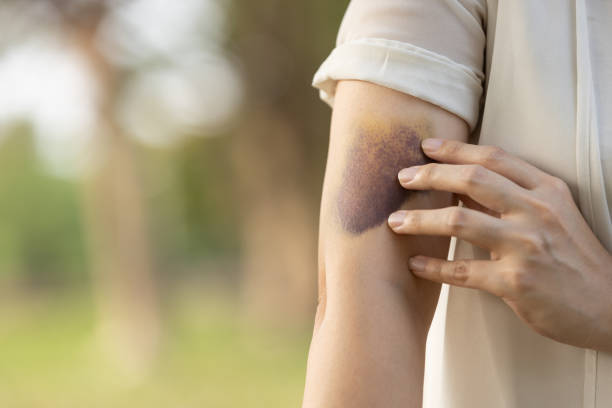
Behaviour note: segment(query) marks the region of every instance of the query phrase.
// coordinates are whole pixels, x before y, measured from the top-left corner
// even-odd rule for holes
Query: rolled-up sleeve
[[[333,107],[337,81],[345,79],[361,80],[370,82],[406,93],[436,105],[464,119],[473,131],[478,120],[484,77],[484,59],[486,15],[487,6],[484,0],[352,0],[346,12],[339,31],[336,47],[316,72],[312,85],[319,89],[321,98]]]

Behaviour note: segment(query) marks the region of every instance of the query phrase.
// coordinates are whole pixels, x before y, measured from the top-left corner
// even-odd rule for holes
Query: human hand
[[[426,139],[422,145],[427,156],[439,162],[403,169],[398,176],[402,187],[413,190],[441,190],[460,194],[467,207],[452,207],[430,210],[397,211],[389,217],[389,226],[398,234],[457,236],[491,252],[491,260],[463,260],[449,261],[421,256],[412,257],[408,265],[414,274],[424,279],[484,290],[498,296],[524,321],[538,333],[558,341],[580,347],[612,351],[612,256],[596,238],[579,211],[565,182],[496,147],[474,145],[439,139]]]

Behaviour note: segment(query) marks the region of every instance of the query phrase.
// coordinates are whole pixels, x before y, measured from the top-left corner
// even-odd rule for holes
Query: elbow
[[[325,317],[327,302],[327,297],[325,275],[325,267],[320,265],[319,269],[318,292],[317,302],[314,323],[314,333],[316,333],[323,322]]]

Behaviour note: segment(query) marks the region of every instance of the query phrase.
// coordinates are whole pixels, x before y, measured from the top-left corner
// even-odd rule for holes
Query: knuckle
[[[561,225],[560,218],[556,210],[557,209],[551,208],[549,205],[545,210],[541,212],[539,216],[541,221],[547,226],[554,226]]]
[[[413,228],[418,228],[421,224],[422,218],[420,213],[413,211],[409,211],[405,216],[404,220],[404,224],[409,226]]]
[[[464,175],[464,181],[467,186],[472,186],[476,185],[481,184],[486,176],[486,169],[481,165],[478,164],[474,165],[468,165],[465,170]]]
[[[544,196],[536,195],[531,195],[527,194],[529,195],[525,195],[525,201],[530,208],[534,211],[539,212],[537,213],[548,211],[549,206]]]
[[[463,261],[456,261],[449,264],[448,267],[443,270],[444,277],[450,282],[457,283],[461,284],[466,282],[468,278],[469,274],[469,269],[467,263]]]
[[[525,250],[527,254],[536,254],[540,253],[545,252],[546,244],[546,239],[539,233],[525,233],[520,235],[520,243],[521,247]]]
[[[528,202],[532,209],[538,216],[542,216],[552,211],[551,205],[546,198],[534,197],[528,198]]]
[[[467,220],[467,216],[466,211],[459,207],[451,207],[447,212],[446,222],[447,226],[451,233],[455,234],[463,230],[466,224]]]
[[[422,179],[431,179],[435,174],[436,168],[435,170],[436,164],[434,163],[427,163],[429,164],[422,165],[420,168],[419,173],[419,177]]]
[[[528,204],[532,211],[537,217],[537,219],[544,223],[546,225],[553,225],[559,223],[559,216],[558,211],[555,204],[551,203],[547,198],[532,197],[528,199]]]
[[[519,294],[523,294],[529,291],[533,288],[533,280],[531,275],[525,269],[521,268],[515,268],[510,270],[507,274],[507,278],[509,287],[513,293]]]
[[[482,159],[482,164],[486,167],[496,166],[501,161],[506,158],[506,152],[502,148],[495,146],[487,146],[484,151]]]
[[[555,191],[558,193],[566,195],[571,195],[571,193],[569,187],[565,181],[559,177],[551,176],[548,182],[549,186]]]
[[[444,155],[445,156],[452,157],[458,155],[456,154],[461,152],[462,146],[461,144],[453,141],[449,141],[447,140],[442,143],[440,150]]]

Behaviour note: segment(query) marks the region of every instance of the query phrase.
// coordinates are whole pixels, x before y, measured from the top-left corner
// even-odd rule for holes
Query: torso
[[[496,145],[527,160],[544,170],[566,180],[579,204],[590,203],[591,209],[582,211],[603,244],[612,251],[612,226],[608,202],[612,204],[612,49],[608,41],[612,36],[612,2],[604,0],[588,0],[586,6],[588,18],[581,21],[575,12],[583,0],[502,1],[490,0],[488,4],[486,75],[486,96],[478,143]],[[452,287],[441,299],[430,336],[445,340],[428,348],[425,407],[569,407],[600,408],[612,406],[612,355],[585,350],[555,342],[533,332],[498,298],[476,290]],[[459,240],[454,258],[485,258],[489,255]],[[590,73],[585,71],[586,64],[577,57],[577,52],[584,53],[586,46],[590,54]],[[588,37],[576,33],[581,24],[588,26]],[[585,80],[591,75],[596,86],[587,89]],[[590,100],[587,91],[594,92]]]

